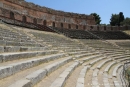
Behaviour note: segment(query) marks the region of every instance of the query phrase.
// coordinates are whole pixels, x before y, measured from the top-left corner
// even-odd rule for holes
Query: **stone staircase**
[[[4,38],[5,39],[1,39],[0,43],[0,87],[123,87],[120,84],[119,72],[122,70],[122,66],[125,61],[130,59],[129,58],[130,54],[128,52],[126,55],[125,51],[116,47],[111,44],[104,41],[98,40],[77,40],[71,39],[59,34],[47,32],[45,32],[18,27],[9,27],[8,25],[0,24],[2,36],[0,36],[0,38]],[[13,43],[9,43],[9,39],[11,42]],[[8,37],[8,39],[7,39],[4,37]],[[4,43],[2,45],[2,42],[6,42]]]

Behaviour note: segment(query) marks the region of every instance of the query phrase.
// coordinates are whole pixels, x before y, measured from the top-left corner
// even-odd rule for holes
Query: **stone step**
[[[99,54],[94,54],[93,52],[93,54],[83,58],[84,59],[79,60],[85,62],[90,60],[103,56]],[[91,53],[90,52],[90,54],[91,54]]]
[[[99,70],[100,69],[96,69],[93,71],[92,80],[92,87],[100,87],[100,84],[98,82],[98,78],[97,78]]]
[[[11,41],[16,41],[20,42],[22,41],[18,38],[8,37],[4,37],[0,36],[0,40]]]
[[[109,57],[115,57],[124,55],[126,54],[114,54],[116,53],[109,55]]]
[[[125,67],[122,67],[118,69],[117,75],[117,79],[115,81],[117,80],[120,84],[120,86],[128,87],[127,86],[126,84],[128,84],[128,80],[126,79],[124,79],[124,75],[125,77],[124,73],[124,69],[123,68]]]
[[[64,87],[76,87],[76,82],[77,84],[78,77],[80,73],[83,68],[83,66],[81,65],[77,67],[68,78],[66,81],[66,85],[65,83]]]
[[[77,52],[71,52],[67,53],[70,55],[74,55],[79,54],[77,55],[81,54],[88,53],[88,51],[81,51]]]
[[[17,83],[19,83],[19,82],[23,80],[24,82],[24,80],[28,80],[28,82],[27,83],[23,83],[21,82],[20,87],[26,87],[26,84],[30,84],[30,87],[32,87],[43,79],[47,76],[52,72],[59,68],[60,67],[64,65],[72,60],[72,57],[65,57],[67,58],[63,58],[65,59],[58,62],[56,62],[47,66],[46,66],[42,69],[36,70],[38,71],[33,72],[21,80],[16,82],[16,83],[14,83],[10,86],[8,87],[17,87]]]
[[[30,51],[40,51],[47,50],[49,48],[47,46],[43,47],[33,47],[19,46],[0,46],[0,53],[7,52],[17,52]]]
[[[36,66],[41,64],[44,63],[57,59],[58,59],[65,56],[64,52],[63,54],[59,53],[60,54],[54,54],[41,57],[32,59],[31,60],[27,60],[20,62],[18,62],[6,65],[0,67],[0,79],[2,79],[8,76],[10,76],[16,73],[21,71],[22,70],[23,70]]]
[[[79,64],[79,62],[74,62],[76,63],[72,63],[74,64],[70,66],[66,69],[64,69],[66,70],[62,72],[64,73],[61,73],[57,79],[52,83],[50,87],[63,87],[64,86],[66,81],[69,76],[73,71]]]
[[[123,65],[121,64],[118,65],[117,64],[112,73],[113,78],[114,77],[117,77],[117,70]]]
[[[108,72],[113,65],[117,63],[116,62],[112,62],[105,68],[104,72],[107,72],[108,74]]]
[[[32,43],[24,42],[20,42],[12,41],[8,41],[0,40],[0,46],[31,46],[40,47],[41,45],[36,43]]]
[[[120,49],[118,48],[114,48],[112,47],[108,49],[104,48],[95,48],[96,50],[105,51],[118,51]]]
[[[107,73],[104,73],[103,76],[103,83],[104,87],[111,87],[109,81]]]
[[[76,55],[74,55],[75,58],[73,59],[80,59],[87,56],[92,55],[88,53],[89,54],[85,53],[84,54]]]
[[[130,55],[123,55],[119,56],[113,57],[115,60],[125,58],[130,57]]]
[[[105,57],[99,57],[101,58],[97,58],[93,61],[89,63],[91,66],[97,62],[101,60],[107,58]]]
[[[26,69],[19,72],[3,79],[1,81],[0,79],[0,83],[3,83],[1,84],[0,85],[0,87],[7,87],[11,85],[12,83],[16,83],[15,82],[20,80],[34,72],[40,69],[42,69],[47,66],[57,62],[59,62],[65,59],[65,57],[63,57],[55,60],[40,64],[40,65],[32,67],[33,68]],[[66,64],[60,67],[56,70],[48,75],[48,76],[43,79],[37,84],[33,87],[49,87],[54,80],[64,71],[67,67],[73,63],[73,61],[71,61]],[[41,84],[46,84],[44,86]]]
[[[113,82],[115,87],[121,87],[120,83],[117,81],[115,81]]]
[[[20,52],[6,53],[1,53],[0,56],[0,63],[3,63],[4,62],[16,60],[28,58],[39,56],[44,56],[44,55],[57,53],[58,52],[54,50],[50,51],[52,50],[48,51],[36,51],[24,52]]]
[[[108,59],[104,61],[97,66],[97,69],[99,69],[106,63],[112,61],[112,59]]]
[[[86,74],[88,69],[88,66],[84,66],[79,75],[77,82],[76,87],[84,87],[84,83]]]
[[[95,69],[93,72],[93,77],[97,77],[98,75],[99,69]]]
[[[66,50],[67,49],[63,50],[69,53],[70,52],[77,52],[82,51],[86,51],[86,49],[68,49]]]
[[[106,51],[100,51],[100,52],[108,54],[115,54],[113,53],[117,54],[121,54],[126,52],[124,50],[120,51],[116,50],[118,51],[108,51],[104,50]]]

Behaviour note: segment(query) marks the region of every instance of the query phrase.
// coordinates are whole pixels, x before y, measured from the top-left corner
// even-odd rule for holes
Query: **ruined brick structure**
[[[15,19],[26,22],[30,22],[32,23],[44,25],[57,27],[73,29],[84,29],[88,26],[86,25],[95,25],[95,21],[93,16],[89,15],[73,13],[60,11],[52,9],[46,7],[42,7],[38,5],[32,4],[34,3],[29,3],[23,0],[1,0],[0,3],[0,15],[14,19]]]
[[[78,29],[94,31],[115,31],[119,30],[128,29],[130,30],[130,26],[120,26],[122,27],[114,26],[99,26],[95,25],[95,18],[91,15],[80,14],[67,12],[60,11],[45,7],[42,7],[38,5],[36,5],[32,3],[27,2],[23,0],[0,0],[0,16],[1,16],[9,18],[20,21],[26,23],[26,22],[31,23],[43,25],[47,26],[51,26],[60,28],[73,29]]]

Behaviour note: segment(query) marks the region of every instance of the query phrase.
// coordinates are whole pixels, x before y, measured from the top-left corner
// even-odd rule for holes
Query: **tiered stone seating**
[[[124,48],[125,49],[130,50],[130,41],[126,41],[122,42],[123,41],[119,42],[116,42],[117,46],[118,44],[119,46]]]
[[[130,39],[130,36],[127,34],[121,31],[88,31],[77,29],[71,29],[57,28],[52,28],[59,33],[61,33],[68,37],[78,39],[117,39],[115,40],[120,39]]]
[[[5,45],[10,46],[40,46],[40,44],[38,44],[32,40],[30,40],[32,39],[27,36],[22,34],[21,34],[15,30],[6,25],[2,24],[0,24],[0,45],[2,45],[7,46]]]
[[[91,75],[93,87],[99,87],[101,86],[97,84],[102,84],[102,83],[104,84],[103,87],[122,87],[122,85],[120,84],[123,84],[119,82],[121,82],[118,78],[118,74],[117,76],[118,71],[122,65],[126,60],[129,60],[130,54],[125,52],[127,51],[116,46],[115,45],[108,42],[103,41],[99,40],[79,40],[81,41],[85,44],[93,48],[95,48],[95,50],[99,51],[99,53],[103,54],[108,58],[103,59],[105,58],[101,58],[101,60],[100,58],[90,61],[91,62],[89,63],[94,62],[97,60],[100,60],[97,63],[93,63],[95,64],[91,67],[90,67],[90,71],[88,71],[88,73],[91,72],[93,72],[93,75],[89,74],[87,75]],[[92,68],[93,71],[91,71]],[[102,80],[99,79],[103,78],[102,79]]]
[[[87,31],[82,30],[78,29],[67,29],[61,28],[63,29],[56,28],[52,28],[54,29],[58,32],[62,33],[63,34],[68,37],[78,39],[97,39],[99,38],[93,35]]]
[[[18,35],[14,38],[16,38],[16,40],[13,39],[9,40],[13,43],[11,44],[4,44],[0,46],[1,51],[0,58],[1,61],[0,66],[0,84],[1,82],[0,86],[7,87],[17,87],[19,84],[19,87],[34,86],[42,80],[47,77],[52,73],[55,71],[57,72],[57,69],[61,69],[62,66],[69,65],[70,62],[70,70],[73,62],[72,60],[78,61],[78,60],[91,55],[93,54],[89,52],[94,52],[92,49],[85,46],[81,43],[77,41],[64,37],[64,36],[51,33],[46,33],[48,32],[42,33],[38,31],[27,30],[26,34],[24,34],[24,29],[18,29],[17,31],[17,27],[13,28],[7,26],[3,24],[1,24],[1,29],[6,29],[10,31],[7,33],[9,34],[4,37],[12,38],[14,37],[7,36],[12,32],[14,32]],[[29,44],[36,44],[34,48],[33,45],[27,45],[25,44],[27,41],[17,39],[19,38],[19,35],[24,35],[23,37],[26,37],[31,38],[31,37],[27,35],[31,34],[33,35],[32,40],[27,43]],[[17,44],[19,45],[13,44],[18,42],[20,43],[23,42],[23,44]],[[65,74],[68,75],[67,77],[72,74],[71,73]],[[7,39],[2,39],[2,41],[7,41]],[[19,73],[20,75],[18,78],[16,77]],[[51,48],[52,49],[49,48],[48,50],[49,45]],[[66,80],[63,80],[63,84],[65,81]],[[62,78],[66,78],[66,79],[68,78],[64,77]],[[13,80],[17,80],[16,82]],[[72,72],[74,69],[71,70]],[[38,41],[37,42],[37,43],[34,42]],[[12,80],[9,79],[13,78],[12,79]],[[31,39],[26,39],[29,40]]]
[[[5,36],[9,38],[10,33],[13,32],[17,33],[16,41],[18,39],[18,35],[25,35],[22,37],[28,37],[27,41],[28,40],[29,40],[28,44],[37,44],[35,45],[36,46],[24,44],[27,42],[23,40],[18,40],[19,43],[23,42],[23,44],[21,45],[13,45],[14,42],[15,44],[15,40],[11,39],[12,43],[13,44],[0,45],[0,87],[112,87],[116,87],[116,83],[120,83],[120,82],[118,78],[119,69],[123,69],[121,67],[124,62],[130,57],[130,53],[125,53],[126,51],[108,42],[100,40],[76,40],[71,39],[59,34],[40,31],[17,27],[8,28],[8,27],[4,28],[2,23],[1,29],[8,29],[9,31],[7,36]],[[6,39],[2,40],[0,41],[7,41]],[[118,84],[120,85],[118,87],[122,85]]]
[[[63,87],[65,84],[66,79],[67,79],[72,72],[79,64],[79,62],[75,62],[74,64],[70,66],[62,73],[60,75],[51,85],[50,87]]]
[[[117,40],[120,39],[130,39],[130,36],[125,33],[121,31],[89,31],[92,33],[97,36],[98,36],[103,39],[113,39],[111,40],[115,39]]]
[[[88,66],[84,66],[84,67],[81,71],[77,81],[76,87],[84,87],[84,82],[87,70],[88,70]]]

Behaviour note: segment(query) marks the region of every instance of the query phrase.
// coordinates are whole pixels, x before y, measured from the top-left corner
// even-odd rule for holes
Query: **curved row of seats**
[[[115,46],[110,43],[100,40],[74,40],[61,35],[55,33],[43,32],[35,30],[25,29],[20,28],[17,30],[17,27],[14,28],[16,29],[12,28],[16,33],[20,34],[19,30],[21,33],[33,40],[35,44],[39,44],[40,42],[40,46],[27,46],[26,44],[22,46],[20,45],[15,47],[14,45],[0,45],[0,51],[1,49],[0,58],[0,87],[121,87],[123,86],[119,83],[121,82],[118,75],[123,64],[126,60],[129,60],[130,55],[129,53],[125,53],[126,51]],[[1,40],[4,41],[6,40]]]

